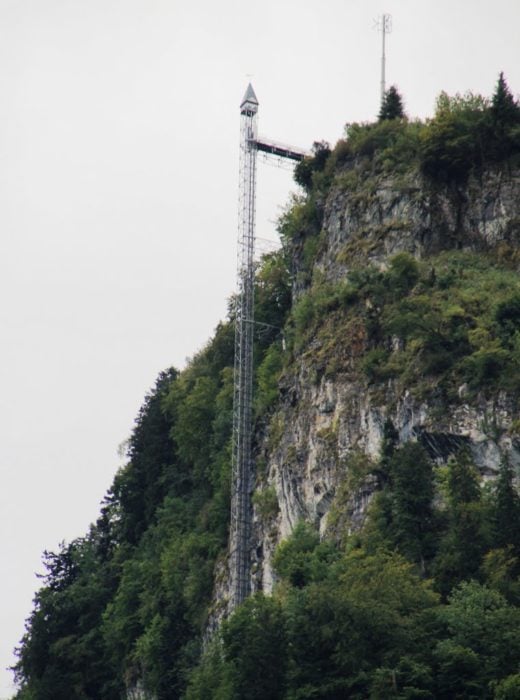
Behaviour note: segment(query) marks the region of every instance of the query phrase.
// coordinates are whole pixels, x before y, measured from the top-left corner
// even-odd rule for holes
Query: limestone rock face
[[[389,418],[397,430],[400,442],[418,439],[437,463],[444,463],[463,447],[468,447],[484,479],[493,478],[505,456],[516,467],[520,467],[520,442],[510,436],[510,431],[514,414],[512,405],[504,395],[493,402],[482,400],[472,404],[462,403],[452,407],[440,406],[433,403],[416,401],[407,391],[398,396],[388,387],[385,395],[367,391],[360,383],[339,378],[334,381],[324,379],[314,386],[298,378],[293,388],[298,401],[287,403],[274,419],[279,422],[281,436],[278,444],[267,448],[266,488],[275,488],[279,506],[279,513],[267,522],[257,515],[255,519],[255,551],[257,560],[254,575],[254,588],[270,591],[274,581],[271,562],[276,545],[289,535],[297,522],[302,519],[315,523],[323,534],[327,531],[330,508],[349,474],[352,465],[361,455],[375,462],[380,453],[385,421]],[[367,506],[376,488],[375,478],[370,476],[361,480],[342,507],[350,530],[359,529],[364,521]]]
[[[377,483],[369,467],[379,458],[385,422],[390,419],[398,434],[398,441],[419,440],[437,463],[444,463],[464,446],[470,450],[484,480],[494,477],[504,457],[520,470],[520,440],[515,437],[515,405],[504,392],[492,400],[471,396],[464,385],[459,388],[457,401],[450,405],[432,392],[428,399],[421,398],[392,380],[373,388],[354,369],[352,354],[362,355],[367,347],[362,331],[351,327],[343,355],[335,360],[334,372],[325,371],[318,358],[322,349],[318,345],[305,348],[295,359],[292,371],[281,380],[280,396],[267,425],[260,426],[254,441],[257,445],[255,489],[260,498],[254,499],[252,545],[252,590],[272,591],[275,579],[271,560],[277,545],[290,534],[297,522],[302,519],[315,523],[321,534],[332,533],[338,525],[354,532],[362,526]],[[293,297],[296,301],[313,283],[342,281],[350,270],[369,264],[385,269],[391,256],[404,251],[420,259],[449,250],[492,251],[497,257],[510,258],[520,242],[520,172],[488,171],[460,186],[427,186],[420,174],[412,171],[392,177],[380,175],[354,181],[347,168],[343,181],[340,174],[321,207],[323,223],[313,269],[305,271],[305,231],[292,242]],[[212,619],[213,629],[227,612],[230,594],[224,562],[218,568]],[[270,508],[261,507],[262,493],[269,497]]]
[[[330,282],[342,278],[350,268],[364,262],[385,265],[388,258],[400,252],[407,252],[419,258],[452,249],[487,250],[500,247],[506,252],[509,246],[517,246],[520,240],[520,172],[486,171],[478,179],[473,176],[465,186],[427,186],[419,173],[412,171],[397,177],[383,176],[375,177],[356,187],[334,186],[324,204],[322,253],[317,262],[317,267]],[[295,264],[296,270],[302,263],[296,257]]]
[[[348,357],[332,378],[322,375],[319,379],[312,347],[299,360],[299,370],[281,386],[281,400],[265,435],[259,438],[258,462],[264,466],[257,476],[257,489],[275,489],[279,510],[266,517],[254,509],[253,589],[271,590],[274,582],[271,560],[277,544],[289,535],[300,518],[315,523],[322,534],[334,527],[330,515],[357,460],[378,460],[386,420],[391,420],[402,444],[411,439],[420,441],[435,461],[442,464],[463,447],[469,448],[484,480],[494,477],[504,457],[520,469],[520,443],[511,427],[516,415],[512,401],[503,393],[492,401],[480,397],[464,402],[465,386],[459,388],[459,401],[451,406],[437,399],[421,400],[389,381],[384,389],[370,389],[362,379],[349,371]],[[506,256],[520,243],[520,172],[489,171],[461,186],[428,188],[417,171],[398,176],[373,178],[359,187],[334,186],[323,206],[323,225],[320,248],[313,274],[328,282],[343,280],[350,269],[369,263],[385,268],[390,257],[404,251],[420,259],[450,249],[497,252]],[[376,485],[374,477],[359,478],[340,509],[349,529],[360,529]],[[296,240],[293,258],[295,269],[294,297],[298,297],[312,281],[302,284],[297,269],[303,265],[303,246]]]

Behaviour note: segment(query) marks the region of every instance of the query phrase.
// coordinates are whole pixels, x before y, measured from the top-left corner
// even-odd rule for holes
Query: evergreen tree
[[[434,525],[433,506],[434,487],[432,463],[424,449],[418,443],[409,442],[396,452],[391,460],[392,490],[392,519],[390,527],[393,538],[400,552],[413,562],[419,563],[424,573],[425,561],[431,557]]]
[[[238,608],[233,616],[224,623],[222,630],[224,657],[230,667],[230,674],[234,693],[230,696],[238,700],[277,700],[282,697],[285,680],[287,647],[285,627],[281,607],[277,601],[260,593],[249,598]]]
[[[519,145],[518,132],[520,125],[520,106],[511,93],[502,72],[501,72],[493,95],[489,112],[490,116],[490,156],[496,160],[500,161],[509,157],[518,150]]]
[[[495,91],[492,98],[491,109],[491,113],[494,126],[507,126],[520,123],[520,107],[510,91],[503,73],[501,71]]]
[[[402,101],[402,97],[395,86],[391,86],[385,93],[378,117],[379,121],[397,119],[401,119],[405,117],[404,109]]]
[[[477,576],[487,541],[485,510],[482,500],[478,473],[467,451],[463,451],[448,463],[447,496],[447,529],[441,543],[434,567],[439,587],[444,594],[448,594],[453,586],[464,580],[468,580]]]
[[[496,483],[495,502],[495,545],[499,547],[504,547],[511,545],[515,554],[520,557],[520,498],[514,486],[513,481],[514,474],[511,466],[507,460],[504,460],[501,465],[499,475]]]
[[[399,439],[399,434],[391,420],[387,419],[385,422],[383,429],[383,434],[381,446],[381,456],[378,469],[376,471],[379,483],[381,487],[388,483],[390,476],[390,464],[397,447]]]

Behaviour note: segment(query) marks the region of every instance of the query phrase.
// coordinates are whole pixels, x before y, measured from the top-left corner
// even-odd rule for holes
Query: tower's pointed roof
[[[258,107],[259,103],[254,90],[250,82],[247,88],[243,99],[240,105],[241,109],[246,105]]]

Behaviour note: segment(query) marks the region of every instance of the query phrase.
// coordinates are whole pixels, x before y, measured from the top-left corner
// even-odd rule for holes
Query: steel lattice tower
[[[252,453],[253,353],[254,309],[254,271],[255,235],[256,181],[257,153],[261,152],[267,156],[296,162],[301,160],[307,155],[305,151],[257,136],[258,100],[250,83],[240,106],[241,124],[239,184],[238,265],[238,289],[236,305],[232,450],[232,471],[230,560],[231,610],[241,604],[250,593],[250,557],[252,512],[251,495],[254,473],[254,463]]]
[[[250,83],[241,104],[241,125],[239,191],[238,260],[238,288],[235,328],[234,393],[233,416],[231,534],[231,589],[233,593],[232,607],[236,607],[248,596],[250,587],[249,576],[251,505],[251,493],[253,466],[252,449],[252,407],[253,373],[254,275],[256,176],[257,154],[256,138],[258,101]]]

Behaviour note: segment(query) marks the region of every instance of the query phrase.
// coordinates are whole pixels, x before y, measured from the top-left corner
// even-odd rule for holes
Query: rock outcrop
[[[515,467],[520,467],[520,442],[514,432],[515,405],[504,391],[491,400],[480,395],[466,398],[466,386],[459,386],[458,401],[448,405],[444,397],[417,398],[407,389],[390,380],[382,386],[372,387],[352,370],[351,355],[365,352],[362,332],[358,346],[346,337],[344,361],[337,363],[332,377],[319,370],[316,345],[296,357],[293,372],[284,376],[281,398],[265,435],[259,439],[257,490],[276,494],[277,507],[267,514],[254,510],[253,588],[271,591],[274,580],[271,562],[276,545],[288,536],[300,518],[315,523],[322,534],[334,527],[330,515],[339,499],[347,499],[340,505],[348,529],[360,528],[377,483],[373,475],[359,476],[356,483],[345,490],[354,461],[374,462],[379,457],[385,422],[391,421],[402,442],[412,439],[420,441],[435,461],[442,464],[463,447],[468,448],[484,479],[494,477],[502,459],[508,458]],[[340,176],[323,206],[323,226],[318,253],[307,285],[302,285],[298,270],[303,264],[303,237],[294,244],[293,257],[296,299],[317,278],[331,283],[343,280],[351,268],[372,264],[384,269],[392,256],[403,251],[422,259],[450,249],[490,251],[506,257],[517,247],[520,235],[520,172],[489,171],[459,187],[426,186],[417,171],[399,177],[375,176],[355,187],[342,185]]]

